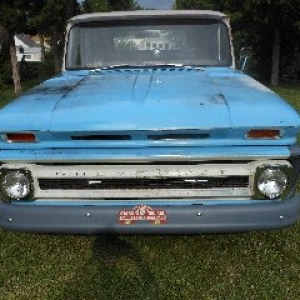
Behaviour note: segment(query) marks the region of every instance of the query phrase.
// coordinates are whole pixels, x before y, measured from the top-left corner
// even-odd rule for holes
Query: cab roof
[[[79,15],[74,17],[69,21],[69,25],[73,26],[73,25],[92,22],[106,21],[125,20],[136,20],[159,19],[199,19],[220,20],[227,19],[226,15],[220,12],[208,10],[142,10],[138,11],[129,11],[115,12],[99,13],[95,13]]]

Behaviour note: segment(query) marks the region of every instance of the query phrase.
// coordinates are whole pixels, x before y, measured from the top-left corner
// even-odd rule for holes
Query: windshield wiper
[[[107,66],[100,68],[103,70],[109,69],[134,68],[146,68],[150,67],[157,68],[162,68],[166,67],[179,68],[186,67],[182,64],[164,63],[157,63],[159,64],[152,63],[148,62],[150,63],[145,62],[145,63],[140,65],[138,64],[129,64],[125,63],[123,64],[119,64]]]
[[[189,65],[179,64],[175,64],[169,63],[171,64],[166,63],[168,64],[146,64],[145,67],[156,68],[176,68],[193,69],[198,70],[205,71],[205,68],[197,66]]]
[[[104,66],[100,68],[92,70],[92,72],[97,72],[105,70],[127,69],[130,68],[132,69],[137,68],[176,68],[193,69],[203,71],[205,71],[205,68],[197,66],[190,65],[166,63],[167,64],[162,63],[156,64],[150,63],[146,63],[144,64],[139,65],[131,64],[118,64],[114,65]]]
[[[94,71],[109,70],[129,68],[142,68],[146,66],[144,65],[140,65],[124,64],[115,64],[117,65],[112,65],[100,67],[99,69],[95,69]]]
[[[157,63],[159,64],[152,63],[154,64],[150,63],[146,63],[145,66],[145,67],[162,68],[181,68],[185,66],[182,64],[165,63]]]

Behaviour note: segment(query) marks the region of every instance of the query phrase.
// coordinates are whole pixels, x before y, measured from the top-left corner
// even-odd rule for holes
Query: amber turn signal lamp
[[[6,141],[11,143],[18,142],[22,142],[26,143],[26,142],[30,143],[31,142],[35,142],[36,140],[35,135],[32,133],[10,133],[6,134]]]
[[[248,139],[279,139],[280,137],[280,130],[266,129],[268,130],[249,130],[247,136]]]

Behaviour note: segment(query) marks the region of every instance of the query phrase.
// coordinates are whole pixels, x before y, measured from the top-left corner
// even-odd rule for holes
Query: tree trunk
[[[5,40],[7,36],[7,32],[4,27],[0,25],[0,41],[4,41]]]
[[[41,54],[41,62],[44,63],[45,63],[45,40],[43,35],[41,33],[39,37],[40,38]]]
[[[272,61],[271,80],[271,86],[277,86],[279,85],[280,67],[279,68],[280,62],[280,52],[281,42],[280,31],[277,27],[274,31],[274,40],[272,52]]]
[[[19,64],[17,59],[15,42],[13,33],[9,33],[9,39],[10,55],[12,71],[12,77],[16,94],[22,92],[21,82],[20,77]]]
[[[59,40],[56,34],[53,34],[51,37],[51,41],[53,56],[54,61],[55,73],[59,73],[61,70],[61,60],[59,44]]]

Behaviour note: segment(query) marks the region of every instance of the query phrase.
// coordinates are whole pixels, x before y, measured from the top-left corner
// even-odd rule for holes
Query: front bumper
[[[300,200],[299,195],[283,201],[279,202],[244,204],[227,204],[205,205],[180,205],[158,206],[153,208],[161,211],[165,211],[166,218],[165,222],[159,224],[151,222],[147,220],[140,220],[127,225],[120,222],[120,211],[131,209],[126,206],[51,206],[17,205],[2,203],[0,205],[0,226],[5,229],[32,232],[79,234],[188,234],[244,232],[258,230],[267,230],[283,228],[292,225],[297,222],[299,216]]]

